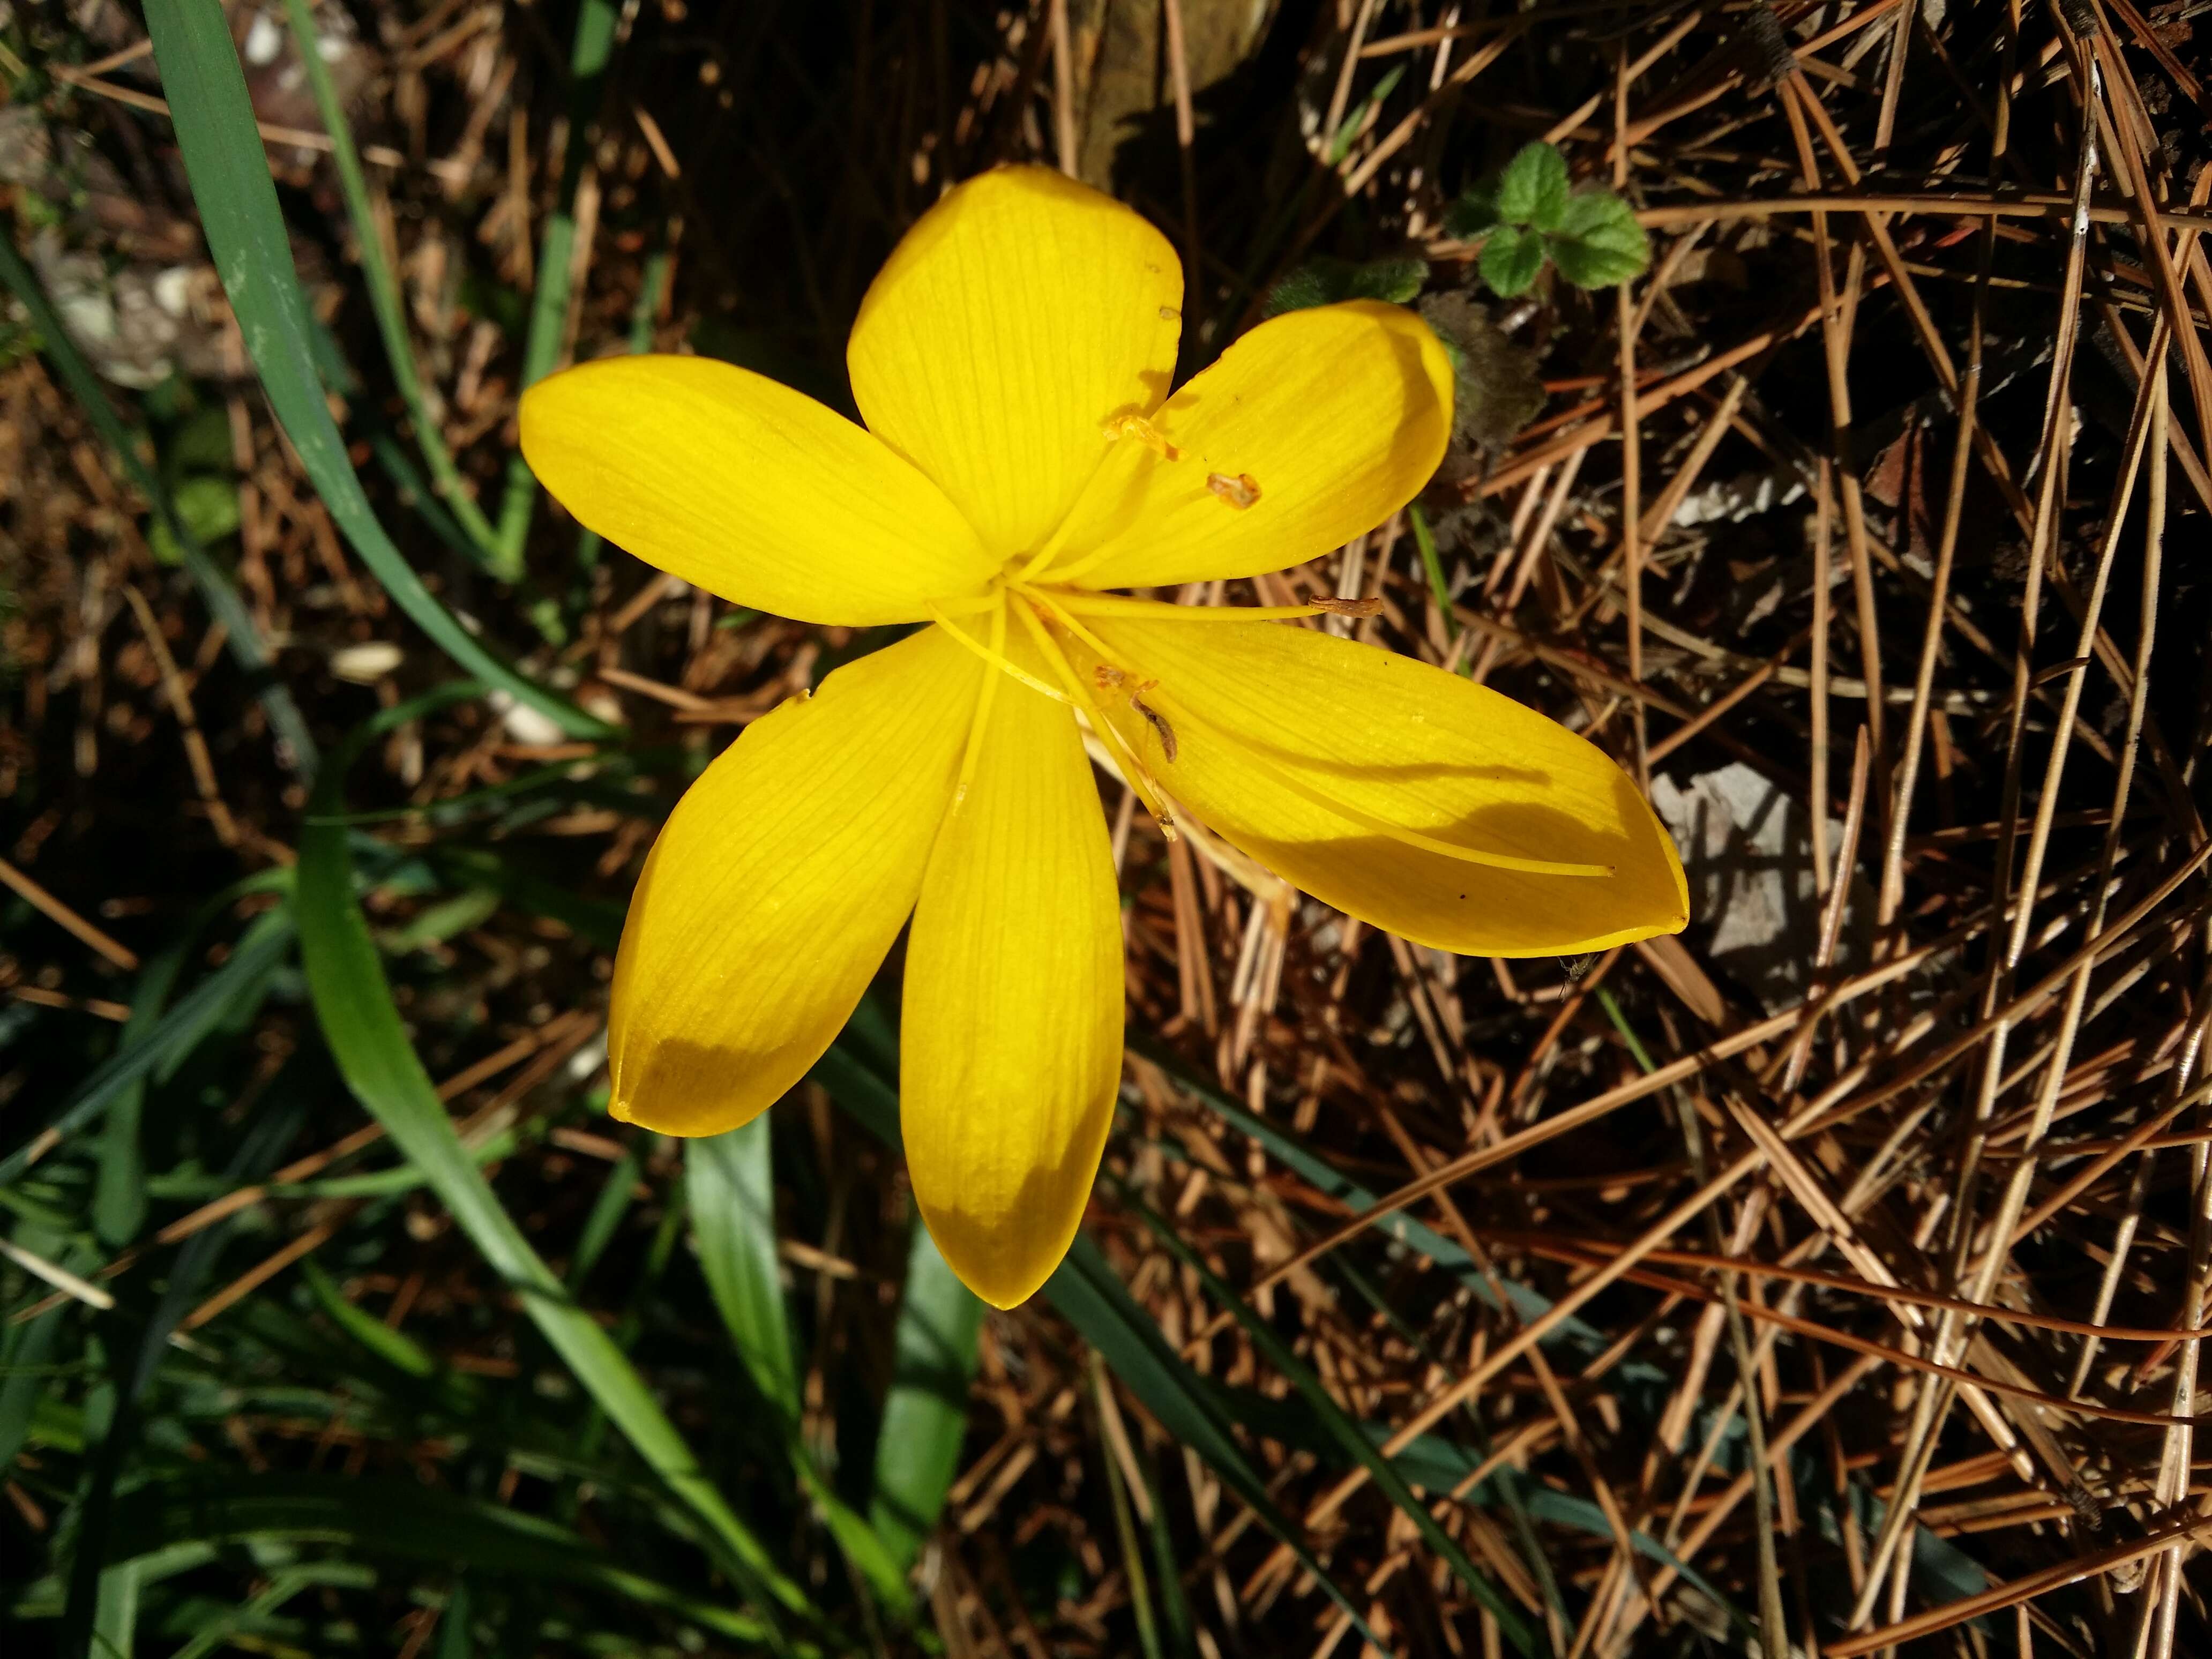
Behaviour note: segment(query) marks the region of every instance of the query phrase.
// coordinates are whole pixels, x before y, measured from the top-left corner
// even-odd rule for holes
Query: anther
[[[1365,617],[1379,614],[1383,607],[1381,598],[1348,599],[1323,597],[1314,599],[1310,603],[1320,611],[1334,615],[1355,617]]]
[[[1124,684],[1127,677],[1122,670],[1112,664],[1100,663],[1094,669],[1094,678],[1099,689],[1103,690],[1117,689]]]
[[[1182,451],[1170,441],[1144,416],[1130,413],[1109,416],[1101,426],[1102,434],[1111,442],[1125,437],[1133,439],[1170,461],[1182,459]]]
[[[1253,507],[1261,498],[1261,488],[1256,479],[1248,473],[1233,476],[1211,472],[1206,481],[1208,489],[1230,506],[1241,511]]]
[[[1157,685],[1157,681],[1147,681],[1130,692],[1129,700],[1130,707],[1151,725],[1161,744],[1164,759],[1170,764],[1176,761],[1177,742],[1173,727],[1164,716],[1144,702],[1143,693]]]

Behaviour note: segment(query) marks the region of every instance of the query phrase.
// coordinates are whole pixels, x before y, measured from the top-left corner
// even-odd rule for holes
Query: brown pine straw
[[[1933,1634],[2027,1601],[2087,1577],[2108,1573],[2178,1543],[2192,1540],[2212,1525],[2212,1516],[2199,1515],[2169,1522],[2146,1536],[2062,1562],[2024,1577],[1870,1632],[1822,1646],[1823,1659],[1852,1659],[1909,1640]]]

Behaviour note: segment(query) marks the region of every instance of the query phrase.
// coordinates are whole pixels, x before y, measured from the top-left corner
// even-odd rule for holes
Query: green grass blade
[[[278,910],[258,918],[220,969],[210,974],[169,1010],[140,1042],[119,1050],[91,1074],[41,1134],[0,1160],[0,1185],[14,1180],[31,1161],[33,1148],[50,1133],[65,1139],[106,1109],[124,1091],[161,1068],[182,1059],[230,1009],[235,997],[257,990],[289,947],[293,928],[289,911]]]
[[[146,1170],[140,1133],[146,1079],[143,1077],[123,1087],[110,1105],[100,1138],[92,1212],[94,1233],[105,1248],[116,1249],[137,1235],[147,1215]],[[145,1040],[155,1026],[185,964],[189,943],[172,945],[148,961],[141,971],[118,1047],[125,1050]]]
[[[799,1417],[799,1383],[777,1257],[769,1118],[764,1112],[738,1129],[689,1140],[684,1148],[687,1194],[700,1262],[716,1305],[756,1386],[787,1425],[795,1425]]]
[[[557,204],[547,221],[535,265],[536,281],[520,386],[526,391],[553,371],[559,360],[569,306],[576,226],[574,202],[616,36],[619,10],[613,0],[581,0],[572,43],[568,143]],[[501,550],[518,559],[527,538],[536,501],[537,480],[520,453],[512,457],[496,532]]]
[[[1120,1462],[1113,1451],[1102,1444],[1097,1448],[1104,1472],[1125,1572],[1128,1583],[1128,1601],[1137,1626],[1139,1644],[1146,1659],[1164,1659],[1142,1544],[1137,1533],[1133,1510]],[[1091,1380],[1100,1391],[1109,1388],[1101,1368],[1094,1364]]]
[[[306,1589],[327,1584],[364,1589],[374,1584],[374,1573],[359,1565],[342,1562],[319,1562],[286,1568],[270,1576],[267,1587],[239,1608],[196,1632],[185,1646],[176,1650],[170,1659],[199,1659],[226,1646],[234,1632],[271,1613]]]
[[[102,1659],[131,1659],[135,1650],[135,1633],[139,1601],[140,1573],[135,1563],[125,1563],[106,1569],[100,1576],[97,1605],[91,1637],[91,1652]]]
[[[703,1523],[726,1565],[757,1595],[811,1618],[814,1611],[804,1592],[775,1568],[766,1550],[704,1475],[687,1445],[620,1347],[568,1295],[501,1203],[463,1145],[410,1042],[355,892],[347,830],[314,819],[341,812],[345,766],[380,730],[421,711],[405,704],[379,717],[326,767],[300,838],[297,905],[309,989],[322,1030],[349,1088],[427,1179],[489,1265],[507,1281],[546,1339],[645,1462]]]
[[[275,665],[257,623],[227,574],[209,556],[177,509],[167,488],[141,457],[142,439],[126,428],[103,386],[73,343],[39,282],[4,235],[0,235],[0,281],[23,303],[40,337],[41,350],[53,364],[80,406],[182,552],[185,568],[200,592],[211,617],[226,629],[226,647],[246,677],[270,720],[282,763],[304,775],[313,775],[320,757],[306,721],[289,690],[275,676]]]
[[[1448,638],[1455,637],[1460,629],[1452,606],[1449,584],[1443,570],[1437,545],[1424,512],[1418,503],[1409,504],[1407,514],[1414,536],[1419,556],[1438,610],[1442,625]]]
[[[580,1235],[566,1278],[572,1290],[581,1286],[614,1237],[624,1216],[629,1212],[643,1161],[643,1152],[653,1137],[645,1136],[629,1145],[610,1168]]]
[[[172,1540],[331,1545],[362,1553],[470,1566],[544,1582],[591,1589],[686,1618],[702,1628],[743,1643],[771,1639],[768,1626],[618,1565],[575,1534],[550,1522],[425,1486],[312,1474],[245,1474],[234,1471],[220,1481],[200,1485],[155,1482],[118,1502],[112,1534],[115,1560],[127,1561],[154,1553]]]
[[[908,1269],[896,1330],[894,1376],[883,1407],[869,1517],[902,1567],[910,1566],[937,1521],[959,1466],[985,1306],[953,1273],[918,1217],[913,1227]]]
[[[397,1330],[350,1303],[311,1255],[299,1264],[302,1279],[326,1317],[372,1355],[409,1377],[420,1381],[434,1377],[441,1369],[434,1357],[403,1331]]]
[[[231,1215],[194,1234],[176,1255],[159,1297],[130,1342],[116,1342],[112,1320],[103,1344],[112,1383],[112,1407],[92,1455],[74,1513],[75,1551],[58,1646],[64,1655],[104,1655],[130,1650],[142,1575],[132,1562],[108,1560],[112,1506],[143,1437],[147,1392],[180,1321],[196,1297],[237,1218]],[[327,1073],[312,1051],[289,1062],[268,1091],[251,1130],[239,1141],[225,1172],[234,1186],[244,1186],[267,1175],[296,1131],[301,1119],[300,1075],[307,1070],[319,1071],[326,1094]]]
[[[1540,1640],[1511,1602],[1474,1565],[1412,1491],[1404,1478],[1266,1320],[1213,1273],[1164,1220],[1132,1195],[1123,1194],[1164,1246],[1201,1279],[1210,1294],[1235,1317],[1257,1350],[1287,1378],[1327,1428],[1340,1448],[1366,1469],[1376,1486],[1411,1520],[1432,1550],[1445,1560],[1474,1597],[1491,1611],[1504,1638],[1522,1654],[1534,1654]]]
[[[416,442],[432,474],[434,491],[467,534],[484,567],[501,580],[513,581],[522,573],[520,556],[505,556],[495,544],[494,531],[465,485],[426,398],[408,332],[401,293],[380,235],[367,180],[306,0],[285,0],[297,58],[304,66],[318,112],[332,143],[333,160],[360,250],[365,283],[396,386],[415,425]]]
[[[228,20],[212,0],[150,0],[146,17],[194,198],[218,271],[274,412],[332,519],[391,597],[428,636],[466,671],[544,714],[573,738],[605,737],[611,729],[499,660],[434,597],[380,525],[352,467],[316,373],[306,305]]]
[[[1209,1398],[1201,1382],[1127,1292],[1089,1235],[1079,1232],[1066,1257],[1044,1286],[1043,1293],[1096,1350],[1172,1437],[1189,1446],[1293,1554],[1379,1655],[1394,1651],[1366,1623],[1361,1607],[1335,1583],[1306,1543],[1300,1528],[1280,1510]],[[896,1091],[842,1037],[809,1073],[844,1108],[893,1149],[901,1149]],[[875,1058],[896,1064],[894,1041],[887,1025],[865,1001],[854,1019]]]
[[[686,1142],[686,1194],[702,1266],[718,1310],[757,1387],[771,1406],[786,1453],[836,1541],[880,1600],[903,1619],[910,1611],[911,1595],[904,1577],[911,1560],[896,1555],[873,1526],[836,1497],[801,1437],[799,1375],[780,1272],[775,1219],[770,1120],[765,1112],[738,1129]]]
[[[53,1378],[52,1370],[70,1308],[65,1304],[54,1307],[22,1325],[11,1327],[0,1340],[0,1468],[11,1468],[28,1435],[41,1397]]]

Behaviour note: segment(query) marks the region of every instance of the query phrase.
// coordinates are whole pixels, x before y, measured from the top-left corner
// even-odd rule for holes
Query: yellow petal
[[[614,1115],[670,1134],[713,1134],[743,1124],[790,1088],[819,1057],[842,1026],[912,908],[950,795],[984,667],[934,628],[834,672],[810,700],[794,699],[751,724],[689,789],[659,836],[632,902],[617,960],[608,1032]]]
[[[1099,796],[1069,710],[1002,676],[969,794],[947,818],[924,882],[909,939],[902,1026],[902,1121],[917,1204],[945,1257],[966,1285],[995,1306],[1010,1307],[1030,1297],[1058,1264],[1073,1238],[1093,1181],[1110,1119],[1121,1069],[1123,987],[1118,896]],[[1013,641],[1008,653],[1041,676],[1048,672],[1024,638]]]
[[[1379,524],[1417,495],[1440,463],[1452,422],[1453,374],[1441,344],[1419,317],[1402,307],[1370,301],[1286,313],[1250,331],[1152,415],[1152,425],[1180,458],[1131,442],[1120,443],[1085,489],[1059,533],[1048,580],[1102,588],[1154,586],[1254,574],[1305,562]]]
[[[646,562],[741,605],[813,623],[854,625],[921,620],[924,602],[975,591],[996,566],[962,515],[929,480],[874,436],[819,404],[769,379],[709,358],[641,356],[598,360],[549,378],[524,393],[520,416],[521,449],[542,483],[582,524]]]
[[[1120,700],[1115,719],[1167,791],[1232,843],[1323,902],[1413,941],[1466,954],[1501,956],[1569,955],[1679,930],[1687,919],[1686,886],[1674,847],[1629,778],[1595,745],[1507,697],[1414,659],[1294,625],[1274,623],[1176,623],[1089,618],[1125,669],[1159,683],[1142,695],[1175,732],[1176,757],[1168,760],[1160,732]],[[1551,875],[1492,867],[1422,848],[1382,832],[1385,825],[1489,855],[1613,867],[1613,875]]]
[[[1115,416],[1148,413],[1167,393],[1179,341],[1182,273],[1170,242],[1139,215],[1107,197],[1043,168],[1020,166],[988,173],[950,191],[908,232],[865,295],[847,355],[855,400],[869,428],[937,482],[997,552],[1010,556],[1041,544],[1109,449],[1103,424]]]

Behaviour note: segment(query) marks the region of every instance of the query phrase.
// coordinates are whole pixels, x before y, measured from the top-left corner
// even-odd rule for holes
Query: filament
[[[997,674],[986,674],[981,681],[962,758],[951,810],[957,812],[968,795],[974,777],[1000,678]],[[1006,641],[1006,607],[1002,592],[991,613],[990,651],[1002,662]]]
[[[1013,590],[1030,601],[1033,606],[1049,611],[1068,632],[1088,646],[1103,661],[1132,672],[1140,678],[1144,678],[1140,671],[1136,671],[1124,655],[1109,646],[1067,611],[1053,593],[1016,584]]]
[[[1263,606],[1231,606],[1176,605],[1109,594],[1075,593],[1060,590],[1049,601],[1054,609],[1069,617],[1124,617],[1130,620],[1191,623],[1274,621],[1326,615],[1364,616],[1379,613],[1380,601],[1356,600],[1317,600],[1304,605]]]
[[[1059,645],[1031,609],[1024,606],[1018,613],[1039,647],[1072,695],[1069,700],[1080,708],[1102,740],[1115,751],[1129,782],[1158,823],[1164,836],[1171,842],[1178,838],[1175,815],[1164,805],[1164,794],[1144,760],[1117,727],[1097,706]]]
[[[938,626],[974,653],[1005,674],[1046,696],[1064,703],[1073,702],[1067,695],[1012,662],[1002,653],[980,642],[952,623],[944,610],[933,603],[925,602],[923,607]],[[1003,605],[994,627],[994,635],[1003,645]]]

